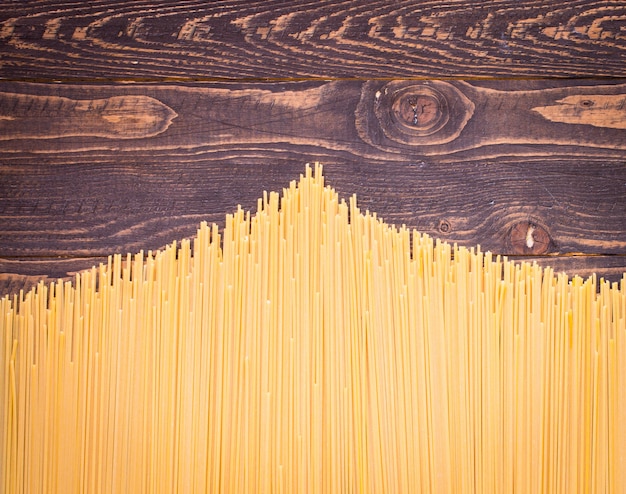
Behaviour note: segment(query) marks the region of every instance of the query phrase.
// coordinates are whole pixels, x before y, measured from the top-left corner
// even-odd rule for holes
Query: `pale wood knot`
[[[540,255],[549,253],[554,247],[554,243],[546,227],[542,226],[531,220],[524,220],[513,225],[510,231],[509,238],[510,246],[514,254],[523,255]]]

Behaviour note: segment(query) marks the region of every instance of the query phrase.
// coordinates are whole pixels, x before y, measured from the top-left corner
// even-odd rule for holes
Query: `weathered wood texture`
[[[626,77],[623,37],[626,7],[622,2],[402,2],[310,2],[123,2],[63,3],[47,2],[0,2],[0,166],[0,274],[0,295],[28,288],[41,279],[64,277],[106,259],[109,254],[161,248],[173,240],[191,236],[202,219],[219,223],[238,205],[254,210],[263,190],[280,190],[301,173],[306,162],[322,161],[328,182],[345,197],[356,192],[362,205],[392,223],[407,225],[449,241],[538,262],[585,277],[592,272],[616,281],[626,270]],[[612,77],[579,79],[590,74]]]
[[[194,79],[359,78],[455,77],[576,76],[625,76],[626,52],[623,27],[626,16],[626,6],[623,1],[572,0],[566,1],[468,0],[394,1],[196,1],[115,1],[66,2],[50,1],[0,2],[0,38],[3,43],[0,76],[11,79],[29,80],[124,79],[133,80]]]

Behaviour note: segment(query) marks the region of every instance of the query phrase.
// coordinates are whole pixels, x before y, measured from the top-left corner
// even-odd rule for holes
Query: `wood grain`
[[[621,79],[593,86],[576,81],[543,81],[517,85],[514,91],[503,80],[501,89],[463,81],[436,81],[347,81],[265,84],[145,85],[63,85],[5,83],[0,94],[0,128],[8,141],[3,144],[4,151],[10,153],[31,150],[36,153],[87,152],[113,148],[117,151],[177,150],[182,147],[199,149],[252,146],[283,148],[287,146],[314,146],[330,152],[344,152],[360,158],[399,161],[411,158],[440,157],[458,161],[466,158],[479,159],[501,155],[592,157],[621,158],[626,157],[626,144],[619,122],[626,120],[626,84]],[[414,98],[427,98],[438,113],[431,121],[415,124],[412,111],[409,115],[397,113],[402,104],[409,107]]]
[[[170,108],[153,98],[141,95],[129,97],[115,96],[106,98],[80,99],[47,95],[43,96],[0,92],[0,140],[27,139],[51,139],[64,137],[81,136],[127,139],[152,137],[165,131],[177,115]]]
[[[35,1],[18,2],[0,1],[1,77],[6,80],[34,81],[121,80],[131,81],[250,80],[268,80],[302,78],[344,78],[539,77],[625,77],[626,55],[623,26],[626,19],[626,5],[620,1],[515,1],[383,1],[267,1],[239,2],[231,0],[210,2],[190,1],[95,1],[91,2]]]
[[[626,99],[622,94],[614,95],[578,94],[569,96],[557,101],[554,105],[532,108],[550,121],[572,124],[590,125],[605,128],[626,129],[626,120],[625,115]]]

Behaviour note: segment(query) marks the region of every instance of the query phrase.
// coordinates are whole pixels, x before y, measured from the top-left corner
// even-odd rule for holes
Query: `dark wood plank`
[[[186,156],[177,163],[131,162],[115,165],[112,161],[51,167],[33,164],[15,164],[3,167],[0,191],[0,257],[98,256],[158,248],[175,239],[192,236],[201,219],[223,223],[224,214],[239,205],[253,210],[263,190],[279,190],[302,171],[306,153],[290,152],[287,147],[282,158],[275,153],[258,150],[252,156],[244,151],[204,155],[194,160]],[[408,225],[450,241],[470,245],[480,243],[484,248],[500,254],[621,254],[626,250],[626,168],[623,164],[586,161],[581,163],[510,160],[467,162],[463,163],[351,161],[325,156],[326,179],[345,197],[356,192],[363,207],[377,212],[389,222]],[[535,242],[531,250],[527,248],[526,237],[530,227]]]
[[[47,0],[18,2],[5,0],[0,3],[0,38],[2,55],[0,78],[15,80],[112,80],[145,81],[217,79],[250,80],[288,78],[327,78],[500,77],[625,77],[626,59],[623,29],[626,7],[622,1],[592,0],[526,1],[508,0],[486,1],[350,1],[270,0],[246,2],[228,0],[211,2],[167,0],[156,3],[143,1],[112,1],[68,2]]]
[[[626,82],[622,80],[593,84],[589,81],[551,81],[517,82],[512,90],[507,80],[485,87],[476,82],[431,80],[427,81],[350,81],[260,84],[162,85],[64,85],[5,83],[0,85],[0,142],[5,153],[30,152],[49,155],[108,152],[163,153],[250,147],[282,150],[286,147],[314,147],[332,153],[345,153],[359,158],[392,161],[444,158],[453,161],[490,158],[500,155],[622,159],[626,156],[626,143],[623,138],[626,125]]]

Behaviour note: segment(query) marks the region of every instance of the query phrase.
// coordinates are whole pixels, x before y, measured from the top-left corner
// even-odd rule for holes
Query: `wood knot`
[[[552,249],[554,244],[546,228],[532,221],[522,221],[515,224],[511,229],[509,236],[510,242],[510,246],[514,254],[525,255],[540,255],[548,253]]]
[[[438,225],[438,229],[440,232],[445,234],[450,232],[452,228],[450,222],[444,219],[440,221]]]
[[[391,106],[391,115],[396,125],[407,128],[407,130],[416,132],[422,135],[428,135],[440,129],[446,122],[448,117],[447,104],[446,99],[436,91],[431,88],[409,88],[397,95]]]
[[[474,113],[474,105],[461,91],[459,87],[445,81],[392,81],[383,85],[365,85],[357,111],[357,129],[361,129],[364,140],[378,146],[382,145],[397,148],[398,144],[411,146],[437,145],[449,142],[457,138]],[[370,121],[371,116],[375,117],[376,121]]]

